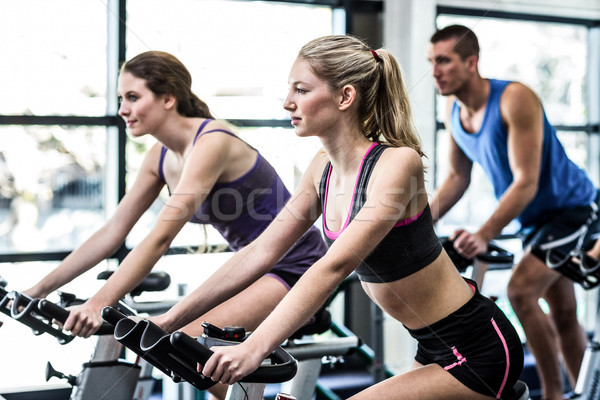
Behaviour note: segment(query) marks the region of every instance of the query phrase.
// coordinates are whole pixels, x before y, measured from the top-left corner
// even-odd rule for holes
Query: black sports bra
[[[426,267],[438,257],[442,249],[440,242],[433,228],[433,223],[430,209],[428,204],[422,212],[415,216],[398,222],[367,257],[357,266],[356,271],[361,281],[378,283],[395,281],[410,275]],[[360,210],[366,201],[367,195],[367,186],[373,169],[382,152],[389,147],[375,142],[367,152],[359,169],[350,211],[345,224],[339,232],[332,232],[327,229],[325,216],[323,220],[323,229],[326,243],[330,246],[352,220]],[[320,197],[324,217],[325,215],[328,186],[331,169],[331,163],[327,163],[320,182]]]

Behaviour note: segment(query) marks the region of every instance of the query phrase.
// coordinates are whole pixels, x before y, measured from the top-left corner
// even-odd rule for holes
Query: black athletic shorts
[[[543,214],[538,223],[532,226],[524,227],[518,234],[522,240],[524,249],[530,249],[532,253],[546,263],[546,251],[540,249],[540,246],[561,239],[565,239],[565,243],[552,248],[552,252],[556,258],[566,257],[578,244],[578,238],[576,233],[586,222],[590,217],[594,211],[591,205],[565,209],[555,210]],[[600,225],[597,218],[590,226],[586,235],[583,241],[584,245],[589,243],[591,235],[600,231]],[[573,240],[569,240],[569,235],[573,235]],[[598,197],[595,202],[598,204]]]
[[[499,398],[513,387],[522,372],[524,355],[521,341],[515,329],[505,315],[493,301],[480,294],[474,281],[466,279],[476,293],[469,301],[455,312],[429,326],[415,330],[407,330],[419,342],[415,360],[424,365],[435,363],[441,366],[464,385],[481,394]]]

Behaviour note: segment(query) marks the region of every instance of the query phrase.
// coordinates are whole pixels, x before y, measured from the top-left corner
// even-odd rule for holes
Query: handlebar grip
[[[472,259],[468,259],[458,253],[454,247],[453,241],[448,238],[445,238],[441,240],[443,247],[450,258],[460,272],[464,272],[468,266],[469,266],[473,263],[474,259],[490,264],[513,264],[514,260],[514,254],[490,242],[486,252],[478,254]]]
[[[476,256],[477,259],[487,263],[508,264],[512,264],[514,261],[514,254],[492,243],[490,243],[486,252]]]
[[[41,299],[38,304],[38,309],[49,317],[54,319],[60,322],[60,323],[64,323],[67,319],[69,315],[69,311],[45,299]]]
[[[280,347],[278,347],[267,357],[274,363],[270,365],[260,365],[258,369],[241,379],[242,382],[255,383],[279,383],[291,380],[296,375],[297,369],[297,362],[289,353]],[[191,358],[195,359],[201,364],[205,363],[212,354],[210,347],[215,346],[222,346],[239,345],[240,343],[209,337],[200,337],[197,341],[182,332],[176,332],[171,335],[171,342],[173,346],[189,354]]]
[[[187,353],[199,363],[204,364],[212,356],[213,352],[208,348],[204,346],[183,332],[178,331],[171,334],[170,341],[174,347],[179,348]]]
[[[7,294],[4,299],[0,301],[2,305],[2,312],[6,312],[6,301],[12,301],[12,305],[10,309],[10,316],[16,320],[31,328],[35,335],[39,335],[43,333],[48,333],[57,338],[60,344],[66,344],[73,340],[74,336],[65,333],[60,327],[56,327],[51,321],[52,317],[41,311],[39,307],[40,299],[36,298],[33,299],[19,292],[13,291]]]
[[[0,287],[0,312],[1,312],[9,316],[10,316],[10,311],[8,307],[7,306],[10,299],[7,297],[8,293],[1,285]]]
[[[129,318],[125,318],[118,321],[114,332],[115,339],[170,377],[176,382],[184,380],[201,390],[206,390],[217,383],[203,376],[197,372],[197,361],[192,358],[190,353],[171,345],[170,335],[155,324],[147,320],[141,320],[136,322]]]
[[[45,299],[41,299],[38,303],[38,308],[40,312],[44,314],[48,317],[62,323],[66,321],[70,313],[70,311],[56,304]],[[102,335],[113,334],[114,328],[113,326],[105,323],[103,323],[100,327],[95,333],[95,335]]]
[[[296,375],[298,366],[296,360],[286,351],[280,347],[277,347],[269,357],[277,364],[261,366],[254,372],[245,377],[242,381],[249,382],[277,383],[289,381]]]
[[[102,318],[107,322],[113,325],[116,325],[121,319],[126,318],[127,318],[127,316],[113,307],[107,306],[108,307],[104,307],[101,313]]]

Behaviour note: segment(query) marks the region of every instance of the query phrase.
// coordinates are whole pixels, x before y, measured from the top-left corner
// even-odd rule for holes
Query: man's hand
[[[455,231],[453,235],[449,238],[454,242],[454,247],[460,255],[464,257],[469,259],[473,259],[477,255],[486,252],[489,243],[476,234],[473,234],[463,229],[460,229]]]

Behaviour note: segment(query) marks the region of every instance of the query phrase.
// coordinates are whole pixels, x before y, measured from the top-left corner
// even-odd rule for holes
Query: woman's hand
[[[86,302],[87,303],[69,308],[70,313],[62,328],[69,331],[74,335],[86,338],[92,335],[99,329],[103,322],[101,315],[101,308],[99,309]]]
[[[206,377],[210,377],[213,381],[230,385],[240,380],[254,371],[259,367],[263,360],[257,352],[252,349],[247,348],[246,342],[241,344],[232,346],[213,346],[210,350],[214,353],[209,359],[204,366],[198,365],[198,372],[200,372]]]

